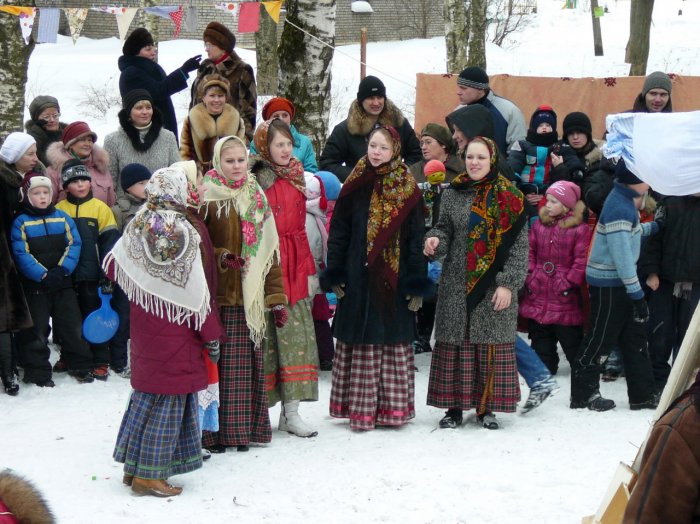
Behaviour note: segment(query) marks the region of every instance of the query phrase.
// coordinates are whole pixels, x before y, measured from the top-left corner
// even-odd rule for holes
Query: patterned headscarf
[[[394,128],[381,126],[370,133],[370,137],[381,128],[390,134],[393,148],[392,157],[388,162],[376,167],[372,166],[366,154],[360,159],[348,177],[340,192],[339,200],[367,185],[372,184],[367,231],[367,265],[378,270],[382,279],[393,291],[397,290],[400,255],[400,229],[409,214],[422,198],[414,178],[401,158],[401,139]]]
[[[277,177],[287,180],[294,188],[305,194],[305,188],[304,169],[303,165],[296,157],[292,156],[287,166],[280,166],[273,161],[270,152],[268,143],[269,139],[269,126],[274,121],[281,123],[289,129],[280,119],[275,118],[267,121],[260,125],[255,132],[254,137],[254,143],[260,157],[267,161]],[[291,138],[291,131],[289,131],[290,136]]]
[[[124,233],[105,260],[105,267],[114,259],[116,280],[131,301],[140,305],[145,311],[178,324],[186,323],[196,329],[200,329],[210,311],[210,297],[200,253],[200,236],[186,218],[187,180],[182,169],[164,168],[154,173],[145,188],[146,202],[125,229]]]

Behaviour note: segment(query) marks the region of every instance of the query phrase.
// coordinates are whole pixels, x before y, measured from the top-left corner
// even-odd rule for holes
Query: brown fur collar
[[[595,139],[593,141],[593,148],[584,156],[586,166],[594,165],[599,162],[603,159],[603,155],[601,149],[606,142]]]
[[[6,471],[0,473],[0,498],[20,523],[47,524],[51,524],[55,523],[55,518],[52,513],[46,502],[37,488],[28,481],[12,473]]]
[[[46,155],[50,166],[56,170],[60,174],[62,167],[65,162],[73,157],[67,150],[62,142],[58,141],[51,144],[47,149]],[[94,143],[92,153],[90,158],[84,162],[86,166],[95,168],[100,173],[109,173],[109,157],[107,152],[101,147]]]
[[[258,156],[251,156],[249,159],[249,171],[254,174],[260,187],[265,191],[273,185],[277,177],[268,161]]]
[[[586,208],[585,204],[579,200],[576,204],[572,212],[562,219],[553,218],[548,216],[546,212],[546,208],[543,206],[539,212],[539,220],[545,225],[552,225],[557,222],[558,222],[559,227],[566,229],[575,227],[582,223],[584,219],[584,215]]]
[[[352,135],[367,136],[374,126],[374,122],[370,119],[358,101],[354,99],[349,110],[347,121],[348,132]],[[385,99],[385,105],[383,110],[378,117],[377,123],[381,125],[392,126],[399,130],[405,120],[399,108],[395,105],[389,99]]]
[[[242,126],[239,112],[234,107],[229,104],[225,104],[223,112],[215,120],[206,110],[203,103],[199,103],[190,110],[188,117],[190,121],[190,129],[194,140],[202,142],[210,138],[225,136],[232,134],[240,136],[239,131]],[[232,132],[235,128],[236,132]]]

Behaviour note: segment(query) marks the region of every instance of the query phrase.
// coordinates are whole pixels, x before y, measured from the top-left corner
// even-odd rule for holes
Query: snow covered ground
[[[272,444],[243,453],[231,452],[213,457],[200,471],[172,479],[185,487],[184,495],[168,500],[133,497],[121,483],[121,467],[110,458],[130,389],[128,380],[113,375],[108,382],[80,385],[65,375],[55,375],[56,388],[42,389],[23,385],[16,399],[0,394],[0,467],[9,467],[31,479],[42,489],[60,522],[82,523],[143,522],[342,522],[579,523],[582,516],[594,513],[619,461],[631,462],[651,423],[652,411],[629,412],[624,380],[602,386],[602,393],[618,403],[617,409],[604,413],[568,409],[569,367],[564,363],[558,377],[562,390],[540,408],[526,415],[501,415],[503,429],[493,432],[477,426],[472,415],[461,428],[452,431],[436,429],[442,411],[425,406],[430,354],[417,356],[416,391],[417,418],[404,428],[361,433],[350,431],[346,423],[327,416],[331,373],[321,372],[319,402],[303,405],[300,413],[319,430],[318,438],[307,440],[274,431]],[[489,72],[549,76],[605,76],[626,74],[628,66],[622,62],[628,31],[629,0],[607,0],[609,11],[601,21],[606,56],[593,57],[590,16],[585,10],[561,11],[562,0],[540,0],[538,16],[507,50],[488,46]],[[111,95],[117,92],[117,58],[122,52],[118,39],[97,40],[60,38],[59,44],[37,46],[30,63],[27,100],[43,93],[59,97],[63,121],[88,120],[100,139],[117,127],[117,104],[101,119],[86,115],[85,90],[90,85]],[[699,75],[697,27],[700,16],[700,0],[657,2],[652,30],[649,72],[657,69],[688,75]],[[370,72],[384,78],[389,96],[412,115],[414,73],[444,71],[444,41],[438,39],[369,44]],[[332,125],[343,119],[359,83],[359,64],[338,53],[334,60]],[[160,62],[168,72],[204,49],[200,41],[177,41],[160,44]],[[180,121],[185,116],[189,94],[185,92],[173,96]],[[359,46],[344,46],[339,50],[359,59]],[[254,64],[254,52],[241,50],[242,58]],[[279,408],[269,411],[275,428]]]

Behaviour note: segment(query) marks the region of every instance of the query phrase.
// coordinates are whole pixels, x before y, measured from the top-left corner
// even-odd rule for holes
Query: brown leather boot
[[[133,482],[134,478],[134,476],[130,474],[124,473],[122,481],[125,486],[131,486]]]
[[[168,497],[180,495],[183,490],[183,488],[170,485],[166,480],[160,479],[145,479],[137,477],[134,477],[131,487],[133,493],[140,496],[149,495],[159,497]]]

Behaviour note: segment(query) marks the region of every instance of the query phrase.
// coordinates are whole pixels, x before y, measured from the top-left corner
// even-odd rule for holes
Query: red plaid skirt
[[[350,345],[337,341],[333,364],[331,397],[330,402],[330,415],[337,418],[349,418],[351,429],[366,430],[374,429],[375,425],[398,426],[415,417],[414,393],[415,387],[413,348],[410,344],[387,345]]]
[[[219,371],[220,404],[219,409],[219,432],[203,432],[203,447],[218,444],[228,446],[247,445],[251,443],[266,443],[271,441],[271,429],[265,384],[262,349],[256,349],[250,339],[243,306],[220,306],[223,325],[226,331],[227,341],[221,347],[221,355],[218,363]]]
[[[454,345],[441,342],[436,343],[432,356],[427,399],[427,405],[445,409],[458,408],[465,410],[476,408],[478,413],[489,412],[514,412],[520,397],[520,389],[515,356],[514,343],[506,344],[473,344],[465,341],[460,345]]]

